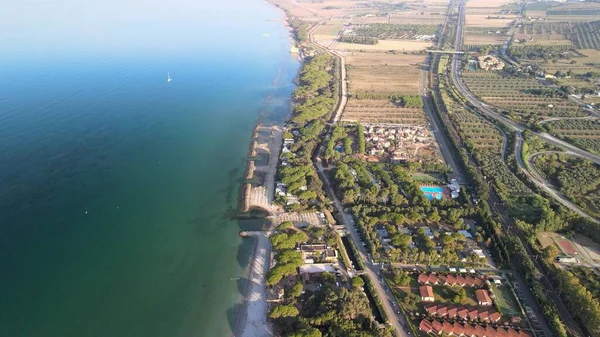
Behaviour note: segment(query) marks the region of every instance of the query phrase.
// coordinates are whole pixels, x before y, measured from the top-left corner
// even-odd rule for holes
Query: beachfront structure
[[[489,295],[488,291],[483,289],[478,289],[475,293],[477,300],[478,304],[482,306],[490,306],[493,304],[492,300]]]
[[[485,322],[499,322],[502,315],[493,309],[476,308],[474,307],[470,308],[463,306],[433,305],[425,306],[425,310],[429,316],[446,319],[455,319]]]
[[[300,276],[303,281],[309,281],[312,274],[313,275],[317,275],[325,273],[334,273],[336,270],[332,264],[326,264],[322,263],[320,264],[306,264],[299,267],[299,272]]]
[[[419,330],[427,334],[443,335],[450,336],[481,337],[532,337],[531,333],[523,330],[517,330],[510,328],[506,329],[501,327],[495,328],[488,326],[464,324],[457,323],[441,322],[434,320],[423,319],[419,325]]]
[[[421,301],[426,302],[434,302],[435,300],[435,298],[433,290],[431,286],[421,286],[419,289],[421,300]]]
[[[335,262],[338,258],[338,254],[336,250],[331,248],[324,244],[306,244],[304,245],[300,245],[299,249],[301,253],[303,258],[307,264],[312,263],[316,260],[318,261]]]

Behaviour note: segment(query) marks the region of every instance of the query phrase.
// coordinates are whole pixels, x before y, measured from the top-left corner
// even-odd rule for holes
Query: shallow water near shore
[[[165,1],[92,1],[85,4],[74,0],[62,2],[60,9],[53,2],[39,1],[8,5],[0,14],[0,41],[5,42],[0,54],[0,198],[0,336],[228,336],[235,325],[251,243],[238,237],[238,230],[261,227],[261,220],[241,220],[236,217],[239,186],[243,178],[250,136],[259,115],[265,122],[281,122],[289,112],[289,100],[299,63],[289,52],[288,31],[278,22],[266,20],[281,17],[277,9],[259,0],[210,3],[175,0],[165,5]],[[167,71],[174,80],[167,84]]]

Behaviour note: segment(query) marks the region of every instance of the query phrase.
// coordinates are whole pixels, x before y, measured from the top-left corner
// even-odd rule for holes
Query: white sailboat
[[[168,73],[167,80],[167,82],[171,82],[172,80],[170,76],[170,73]]]

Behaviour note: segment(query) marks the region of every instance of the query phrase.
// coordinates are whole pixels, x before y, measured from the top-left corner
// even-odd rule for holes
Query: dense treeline
[[[379,42],[377,38],[362,36],[341,36],[338,40],[339,42],[348,43],[360,44],[371,45],[375,45]]]
[[[423,106],[423,102],[421,96],[417,95],[402,95],[400,96],[396,96],[392,97],[392,101],[397,105],[401,107],[410,108],[422,108]]]
[[[334,86],[335,78],[332,74],[335,64],[333,57],[327,54],[319,54],[307,60],[304,65],[299,77],[300,84],[294,92],[294,114],[292,121],[301,125],[305,123],[322,117],[330,113],[335,105],[336,101],[335,97],[337,93]]]
[[[541,276],[539,271],[538,271],[520,239],[512,237],[513,238],[506,238],[512,262],[523,275],[528,283],[532,293],[538,302],[547,320],[556,336],[566,337],[567,335],[563,322],[561,321],[556,307],[553,302],[548,299],[545,288],[542,284],[539,279]]]
[[[600,194],[598,190],[600,187],[600,167],[591,161],[566,155],[552,154],[548,155],[540,155],[534,158],[534,166],[555,186],[570,200],[575,203],[587,212],[596,216],[600,216]]]
[[[546,60],[551,59],[560,59],[569,58],[568,54],[563,53],[572,49],[572,46],[567,45],[553,46],[531,45],[518,46],[512,45],[509,49],[509,54],[513,57],[520,59],[542,59]]]
[[[357,36],[372,37],[382,39],[404,39],[411,38],[415,35],[435,35],[439,27],[436,25],[423,25],[401,24],[373,23],[375,24],[368,24],[360,26],[353,26],[353,33]]]
[[[350,289],[343,287],[336,287],[332,276],[325,273],[320,281],[324,285],[316,290],[305,289],[303,294],[301,288],[297,296],[286,296],[284,303],[276,307],[271,313],[277,331],[277,335],[287,337],[319,337],[323,336],[334,337],[344,337],[348,336],[361,337],[393,337],[392,328],[385,326],[381,327],[372,320],[372,316],[367,297],[359,286],[355,286]]]

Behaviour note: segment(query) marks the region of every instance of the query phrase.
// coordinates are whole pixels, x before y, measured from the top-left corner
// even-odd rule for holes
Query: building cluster
[[[461,306],[433,305],[425,306],[425,310],[429,316],[438,317],[444,319],[454,319],[485,322],[499,322],[502,315],[493,309],[483,309],[474,307],[472,308]]]
[[[422,126],[378,125],[367,125],[364,130],[367,152],[367,154],[373,157],[388,157],[391,163],[399,163],[408,160],[415,159],[419,148],[428,146],[432,144],[433,140],[431,132],[426,128]]]
[[[460,190],[460,186],[457,180],[455,179],[451,179],[450,183],[446,186],[450,189],[451,198],[454,199],[458,197],[459,195]]]
[[[488,326],[455,323],[443,322],[444,323],[434,320],[429,320],[425,319],[420,322],[419,329],[425,333],[430,334],[450,336],[481,337],[532,337],[531,333],[523,330],[517,330],[510,328],[506,329],[501,327],[495,328],[488,325]]]
[[[336,250],[329,247],[325,244],[303,244],[297,248],[301,253],[305,264],[313,264],[317,261],[323,262],[337,262],[338,254]]]
[[[487,70],[492,70],[497,71],[501,70],[505,67],[505,63],[494,56],[492,55],[487,55],[483,56],[478,56],[478,62],[480,69]]]
[[[418,283],[426,285],[443,285],[452,286],[471,287],[475,287],[479,288],[483,287],[486,283],[484,279],[480,277],[467,276],[446,274],[432,274],[423,273],[418,276]]]

